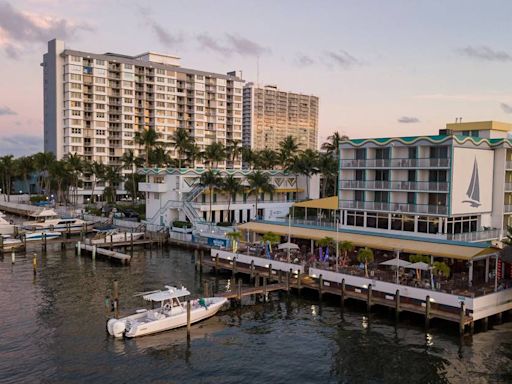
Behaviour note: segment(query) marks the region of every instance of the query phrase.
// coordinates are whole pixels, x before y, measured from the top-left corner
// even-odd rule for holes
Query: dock
[[[271,292],[288,292],[293,290],[299,294],[304,289],[316,292],[320,301],[326,294],[339,297],[341,307],[344,306],[346,300],[352,300],[365,303],[369,313],[373,307],[378,306],[392,309],[398,321],[401,312],[407,312],[422,315],[425,319],[425,328],[429,327],[430,320],[438,319],[458,324],[462,335],[467,327],[473,332],[474,326],[474,319],[466,310],[463,303],[460,308],[451,308],[437,304],[427,296],[423,301],[413,300],[400,295],[399,289],[392,295],[372,290],[371,284],[365,289],[347,284],[324,281],[321,275],[315,278],[298,270],[292,270],[286,271],[273,269],[271,260],[263,260],[269,263],[263,266],[256,266],[253,261],[249,264],[240,262],[235,259],[227,259],[212,255],[202,256],[196,260],[199,269],[205,267],[217,271],[221,270],[230,271],[233,278],[240,274],[248,276],[254,283],[253,287],[242,288],[240,279],[237,285],[233,286],[231,291],[217,295],[234,300],[241,300],[243,296],[258,295],[265,295]]]
[[[131,256],[130,255],[102,248],[100,248],[96,245],[90,245],[77,243],[77,253],[81,254],[81,251],[87,252],[91,253],[91,258],[95,259],[97,254],[114,260],[120,261],[124,264],[129,264],[131,260]]]

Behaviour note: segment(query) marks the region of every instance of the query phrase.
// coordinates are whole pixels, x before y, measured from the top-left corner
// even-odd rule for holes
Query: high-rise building
[[[243,91],[243,146],[258,150],[267,148],[278,149],[280,142],[287,136],[295,137],[300,149],[317,149],[318,131],[318,107],[319,99],[315,96],[282,91],[275,86],[260,87],[248,82]]]
[[[179,57],[150,52],[134,56],[110,53],[99,54],[66,49],[63,41],[53,40],[48,43],[48,52],[43,56],[44,80],[44,149],[54,153],[58,159],[72,153],[78,154],[89,160],[94,160],[113,165],[121,165],[121,157],[126,150],[131,149],[140,154],[145,150],[134,142],[135,133],[152,128],[160,134],[160,141],[172,144],[174,132],[179,129],[187,129],[201,150],[213,142],[227,143],[231,140],[242,140],[242,98],[243,80],[233,72],[225,75],[180,67]],[[241,168],[241,161],[230,164],[219,162],[218,167]],[[177,157],[172,146],[168,145],[172,157]],[[196,166],[202,166],[201,162],[196,162]]]

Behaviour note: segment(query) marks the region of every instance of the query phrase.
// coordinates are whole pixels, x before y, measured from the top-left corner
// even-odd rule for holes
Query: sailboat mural
[[[475,156],[472,174],[470,182],[466,194],[469,200],[463,200],[462,203],[469,203],[471,207],[478,207],[482,205],[480,201],[479,175],[478,170],[478,166],[477,161]]]

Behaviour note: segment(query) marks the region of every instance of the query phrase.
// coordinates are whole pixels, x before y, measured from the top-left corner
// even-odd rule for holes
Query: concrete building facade
[[[258,150],[268,148],[276,150],[283,139],[287,136],[295,137],[300,149],[317,149],[318,141],[318,109],[319,99],[315,96],[283,91],[274,86],[259,87],[252,83],[244,85],[243,96],[243,146]]]
[[[512,129],[512,124],[489,121],[485,122],[449,124],[435,136],[426,136],[346,140],[340,144],[339,205],[341,212],[341,223],[344,228],[359,228],[370,231],[409,235],[438,237],[456,240],[475,241],[499,238],[512,222],[512,141],[508,138]]]

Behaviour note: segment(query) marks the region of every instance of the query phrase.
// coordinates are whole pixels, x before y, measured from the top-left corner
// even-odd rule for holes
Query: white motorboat
[[[47,240],[57,238],[63,235],[59,232],[41,231],[36,231],[34,232],[27,232],[24,234],[26,241],[31,241],[47,239]]]
[[[76,218],[45,218],[44,221],[32,221],[23,223],[23,227],[31,229],[38,231],[46,231],[46,230],[58,232],[62,232],[77,233],[83,230],[91,229],[93,227],[93,223],[87,222],[83,220]]]
[[[0,235],[1,239],[0,241],[1,243],[1,249],[4,251],[14,250],[23,247],[23,241],[19,239],[13,238],[9,235]]]
[[[149,292],[143,295],[143,299],[152,302],[161,302],[160,308],[148,310],[144,309],[137,310],[135,314],[115,320],[115,318],[108,320],[107,327],[109,334],[117,338],[126,337],[130,338],[147,335],[182,327],[187,325],[187,304],[180,302],[179,298],[190,295],[190,293],[185,287],[180,288],[165,286],[166,290]],[[214,316],[227,301],[227,298],[217,297],[209,297],[191,301],[190,322],[192,324]]]
[[[94,237],[88,240],[88,244],[99,244],[121,242],[125,241],[138,240],[144,237],[145,233],[143,232],[122,232],[115,230],[103,232],[98,232]]]

